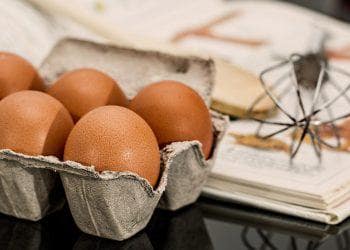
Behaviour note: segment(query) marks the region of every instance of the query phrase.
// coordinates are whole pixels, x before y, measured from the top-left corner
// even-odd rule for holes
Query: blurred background
[[[198,203],[173,213],[157,211],[146,229],[131,239],[121,243],[96,238],[82,233],[75,225],[68,208],[37,223],[28,222],[1,215],[0,220],[0,249],[108,249],[238,249],[334,249],[341,250],[350,249],[349,226],[349,219],[338,226],[331,226],[267,212],[242,206],[224,203],[202,198]],[[25,17],[20,15],[19,8],[30,8],[27,1],[0,0],[0,27],[3,31],[0,40],[1,47],[18,53],[29,59],[36,65],[40,65],[42,60],[53,45],[62,35],[72,34],[86,38],[101,39],[96,37],[90,30],[82,29],[79,25],[59,16],[43,13],[36,9],[30,10]],[[135,0],[79,0],[80,4],[97,15],[116,20],[116,25],[125,23],[123,17],[118,16],[118,12],[112,10],[121,6],[133,14],[141,13],[145,5]],[[330,16],[346,22],[350,22],[350,0],[290,0],[282,2],[293,3]],[[145,33],[162,38],[163,34],[159,29],[152,30],[147,24],[158,17],[149,15],[147,20],[143,22],[138,19],[133,26],[122,25],[124,30],[138,31],[138,23],[148,27]],[[170,24],[166,22],[164,30],[171,29]],[[153,1],[147,6],[157,6],[157,2]],[[187,1],[189,5],[195,6],[192,1]],[[221,53],[222,58],[228,57],[225,53]],[[196,6],[200,6],[199,1],[194,1]],[[18,39],[18,34],[22,35],[23,39]],[[173,7],[178,3],[173,1]],[[11,3],[11,9],[6,3]],[[183,45],[193,45],[188,42]],[[33,22],[38,23],[33,27]],[[236,2],[231,0],[227,2]]]

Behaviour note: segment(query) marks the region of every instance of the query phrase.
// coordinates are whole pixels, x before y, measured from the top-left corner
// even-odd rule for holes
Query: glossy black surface
[[[350,20],[350,0],[285,0],[285,2],[289,2],[293,3],[312,9],[331,16],[341,20],[349,22]]]
[[[76,227],[67,207],[39,222],[29,222],[12,218],[0,214],[0,249],[23,250],[65,249],[86,250],[95,250],[118,249],[124,250],[143,249],[162,249],[166,250],[177,249],[185,250],[196,249],[206,250],[213,249],[315,249],[323,250],[332,249],[350,249],[350,219],[337,226],[331,226],[267,212],[252,208],[237,205],[227,204],[201,198],[197,203],[175,212],[157,210],[147,228],[130,239],[120,242],[100,238],[88,235],[82,232]]]
[[[249,249],[288,249],[292,250],[296,249],[341,250],[350,249],[350,240],[349,236],[350,230],[350,219],[338,225],[332,226],[310,221],[295,218],[241,206],[216,202],[208,200],[202,200],[199,202],[207,229],[211,242],[215,249]]]
[[[234,250],[252,249],[298,249],[341,250],[350,249],[350,219],[339,225],[331,226],[267,212],[242,206],[222,203],[206,199],[201,199],[193,205],[176,212],[169,212],[157,210],[147,228],[129,240],[118,242],[99,238],[84,234],[76,227],[71,215],[67,206],[62,210],[36,223],[16,219],[0,214],[0,250],[15,250],[74,249],[78,250],[133,249],[204,249]],[[343,20],[350,21],[350,0],[294,0],[290,1],[322,12]]]

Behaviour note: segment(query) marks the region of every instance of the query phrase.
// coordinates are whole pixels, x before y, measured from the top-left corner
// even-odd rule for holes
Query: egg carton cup
[[[206,161],[201,149],[201,143],[197,141],[175,142],[168,145],[161,151],[162,158],[166,165],[169,165],[168,184],[158,206],[159,208],[167,210],[176,210],[193,203],[197,200],[201,193],[203,187],[206,181],[210,171],[215,161],[217,153],[216,146],[222,138],[227,127],[228,121],[228,117],[220,114],[212,110],[211,112],[214,134],[214,141],[213,150],[210,158]]]
[[[64,195],[56,190],[62,185],[75,222],[83,232],[97,236],[117,240],[125,240],[144,228],[150,219],[157,205],[166,209],[174,210],[190,204],[196,200],[207,177],[216,155],[215,144],[211,158],[207,162],[202,154],[200,142],[196,141],[189,142],[176,142],[169,145],[161,151],[162,173],[155,191],[146,180],[132,173],[124,172],[96,172],[93,166],[83,166],[78,163],[68,161],[62,162],[53,156],[30,156],[17,153],[10,150],[0,150],[0,212],[20,218],[36,221],[61,207],[64,201]],[[211,90],[214,77],[213,61],[194,57],[181,57],[150,51],[144,51],[74,39],[65,39],[58,43],[44,61],[39,71],[46,81],[48,86],[67,71],[85,67],[94,68],[106,73],[116,80],[128,98],[132,98],[141,89],[149,83],[166,79],[184,82],[198,92],[209,107]],[[213,112],[212,117],[214,127],[215,143],[221,139],[227,123],[227,117]]]
[[[33,221],[38,221],[46,215],[51,213],[59,209],[63,206],[65,201],[64,196],[64,192],[61,185],[60,178],[58,174],[48,169],[44,169],[33,167],[33,161],[27,161],[24,155],[16,154],[9,150],[0,150],[0,212],[17,218],[30,220]]]
[[[193,56],[176,56],[154,51],[139,50],[108,44],[70,38],[66,38],[57,43],[50,53],[44,60],[39,69],[39,73],[44,79],[47,86],[51,85],[65,72],[81,68],[91,68],[99,70],[107,74],[115,80],[129,99],[133,98],[141,89],[150,83],[165,80],[173,80],[182,82],[194,89],[204,100],[207,106],[209,107],[215,72],[214,63],[211,59],[204,59]]]
[[[32,156],[16,153],[10,150],[0,150],[0,162],[7,165],[0,165],[1,172],[8,172],[12,174],[4,176],[7,182],[16,184],[10,185],[2,185],[2,192],[0,198],[1,204],[5,203],[13,205],[5,211],[0,205],[1,212],[20,218],[32,220],[38,220],[47,214],[43,206],[50,206],[50,199],[38,199],[42,197],[49,197],[53,188],[49,184],[57,179],[49,176],[43,176],[42,173],[58,174],[61,178],[68,203],[75,222],[83,232],[105,238],[123,240],[132,236],[144,228],[150,219],[159,201],[167,183],[168,167],[162,164],[161,176],[155,191],[147,180],[129,172],[116,172],[106,171],[98,173],[93,166],[84,166],[78,163],[70,161],[63,162],[54,157]],[[37,185],[36,190],[26,189]],[[18,178],[17,173],[26,173]],[[28,195],[29,199],[20,200]]]

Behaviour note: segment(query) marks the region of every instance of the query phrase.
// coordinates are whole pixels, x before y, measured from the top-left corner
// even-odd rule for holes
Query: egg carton
[[[10,150],[0,150],[0,212],[19,218],[35,221],[39,220],[48,214],[62,207],[66,198],[76,224],[83,232],[104,238],[123,240],[133,236],[147,225],[157,205],[164,209],[175,210],[194,202],[198,197],[216,156],[215,144],[210,159],[206,161],[203,155],[200,142],[195,141],[172,143],[161,150],[161,174],[159,183],[155,189],[144,179],[130,172],[113,172],[107,171],[100,173],[95,171],[93,166],[84,166],[78,163],[69,161],[63,162],[53,156],[30,156],[17,153]],[[111,45],[73,39],[66,39],[59,42],[44,61],[39,71],[48,86],[64,73],[71,70],[84,67],[94,68],[106,73],[116,80],[129,99],[135,96],[139,90],[149,83],[166,79],[184,82],[197,91],[209,106],[214,73],[212,61],[194,57],[182,57],[149,51],[143,51]],[[228,122],[228,117],[212,112],[213,130],[216,144],[221,138]]]
[[[36,221],[51,212],[44,207],[54,207],[50,199],[46,198],[51,196],[52,187],[57,180],[56,175],[42,175],[43,172],[59,173],[73,218],[79,228],[86,233],[111,239],[122,240],[130,237],[145,227],[150,219],[166,186],[169,166],[162,165],[160,182],[154,191],[148,181],[130,172],[117,172],[105,171],[101,173],[95,171],[93,166],[84,166],[78,163],[70,161],[63,162],[55,157],[36,156],[35,157],[17,153],[10,150],[1,150],[1,162],[11,162],[11,165],[2,165],[1,169],[6,173],[11,173],[0,178],[13,184],[1,187],[7,195],[0,197],[1,203],[12,204],[4,209],[0,206],[1,212],[20,218]],[[17,173],[21,173],[21,178],[17,178]],[[37,183],[37,179],[46,179]],[[13,171],[7,171],[10,167]],[[43,197],[47,199],[39,199]]]
[[[177,142],[172,143],[167,146],[161,151],[162,159],[167,165],[171,166],[168,175],[168,181],[166,189],[158,205],[159,208],[170,210],[176,210],[193,203],[197,200],[200,195],[208,176],[217,156],[216,144],[222,139],[228,123],[228,117],[211,110],[212,124],[213,122],[214,139],[213,150],[210,158],[206,161],[201,150],[201,143],[197,141]]]

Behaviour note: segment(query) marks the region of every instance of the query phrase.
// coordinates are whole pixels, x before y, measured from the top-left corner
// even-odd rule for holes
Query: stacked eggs
[[[75,161],[88,166],[93,165],[96,171],[127,171],[135,173],[147,180],[154,188],[157,184],[160,172],[160,158],[159,149],[173,142],[198,140],[202,145],[203,154],[207,159],[210,155],[213,141],[212,123],[209,112],[203,100],[194,90],[182,83],[168,80],[149,84],[136,95],[133,99],[129,101],[119,86],[117,81],[103,72],[93,69],[84,68],[65,73],[51,85],[49,89],[44,89],[43,81],[32,65],[19,56],[6,53],[0,53],[0,149],[10,149],[16,152],[31,155],[52,155],[65,160]]]

